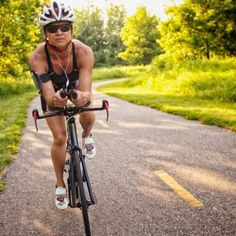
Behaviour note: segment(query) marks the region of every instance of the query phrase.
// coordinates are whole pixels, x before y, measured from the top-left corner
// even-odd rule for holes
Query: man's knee
[[[81,114],[80,117],[80,123],[86,125],[90,125],[94,123],[95,119],[95,117],[94,112],[85,112]]]
[[[58,136],[54,137],[54,143],[58,145],[64,145],[65,144],[67,139],[66,135],[59,134],[61,135],[56,135]]]

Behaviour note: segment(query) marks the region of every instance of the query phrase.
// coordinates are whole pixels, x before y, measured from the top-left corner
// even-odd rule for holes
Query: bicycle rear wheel
[[[79,202],[80,200],[81,208],[85,229],[86,236],[90,236],[91,235],[90,228],[88,212],[88,205],[86,197],[84,188],[84,184],[81,167],[82,166],[81,163],[82,154],[80,154],[76,151],[74,154],[75,166],[76,179],[78,184]]]
[[[72,162],[70,165],[72,166],[70,166],[69,175],[67,181],[68,185],[69,201],[70,207],[75,208],[73,207],[77,207],[76,203],[77,193],[76,179],[75,172],[75,168],[73,168]]]

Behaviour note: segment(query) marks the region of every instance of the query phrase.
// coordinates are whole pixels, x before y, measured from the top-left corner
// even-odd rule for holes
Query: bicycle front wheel
[[[75,152],[74,161],[75,159],[75,168],[76,178],[78,186],[79,199],[81,207],[85,229],[86,236],[90,236],[91,235],[90,228],[88,212],[88,205],[87,200],[85,194],[83,178],[81,169],[82,165],[81,161],[82,155],[77,152]]]

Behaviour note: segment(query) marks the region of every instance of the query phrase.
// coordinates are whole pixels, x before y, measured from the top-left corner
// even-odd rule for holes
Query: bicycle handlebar
[[[68,92],[64,89],[63,88],[60,92],[60,96],[63,98],[67,97],[70,98],[76,99],[78,95],[75,89],[73,88]]]
[[[109,117],[109,110],[108,112],[109,107],[109,103],[107,100],[103,100],[102,102],[102,106],[100,107],[77,107],[69,105],[65,106],[63,109],[53,112],[48,113],[43,115],[39,115],[38,109],[34,109],[32,112],[32,115],[34,119],[35,123],[36,130],[38,131],[37,122],[38,119],[42,119],[54,116],[61,115],[67,116],[68,114],[71,118],[71,116],[74,116],[83,112],[92,111],[106,110],[107,116],[106,120],[108,121]]]

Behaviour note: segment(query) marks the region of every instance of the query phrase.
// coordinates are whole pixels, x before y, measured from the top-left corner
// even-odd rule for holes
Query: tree
[[[167,55],[176,58],[185,58],[194,57],[199,51],[197,46],[197,51],[193,48],[191,43],[192,39],[190,34],[188,25],[190,25],[194,18],[194,11],[190,8],[189,8],[182,4],[183,5],[171,7],[166,10],[166,13],[170,16],[168,20],[164,22],[160,22],[159,29],[161,36],[159,42],[161,46],[164,50]]]
[[[126,20],[124,26],[121,31],[121,38],[126,48],[125,51],[120,53],[119,56],[122,59],[128,62],[128,64],[148,64],[151,62],[152,58],[161,53],[161,49],[157,43],[157,39],[159,38],[158,25],[158,20],[156,16],[150,16],[145,7],[138,7],[135,14]]]
[[[172,54],[174,53],[177,58],[188,58],[205,57],[209,59],[212,55],[229,56],[236,56],[236,44],[235,40],[236,34],[236,7],[235,0],[229,0],[225,1],[217,0],[185,0],[184,4],[167,9],[167,12],[170,16],[168,20],[160,24],[160,32],[162,37],[160,41],[161,46],[164,48],[167,54]]]
[[[40,10],[40,3],[43,3],[45,1],[25,0],[14,1],[12,0],[2,0],[0,4],[0,22],[3,22],[0,26],[0,76],[3,78],[8,78],[9,76],[14,78],[19,77],[24,71],[28,69],[27,63],[29,54],[32,51],[39,39],[40,31],[39,27],[35,23],[35,19],[38,14]]]
[[[74,34],[73,32],[74,37],[78,39],[90,47],[91,47],[94,53],[95,61],[95,65],[98,65],[105,64],[106,60],[104,50],[105,41],[104,34],[104,24],[103,17],[101,9],[100,9],[94,5],[89,5],[84,8],[75,11],[76,20],[74,24]]]
[[[123,28],[126,15],[126,11],[125,10],[124,5],[115,5],[111,3],[109,7],[106,9],[107,13],[107,20],[105,30],[106,43],[105,46],[106,60],[106,64],[109,65],[121,64],[122,62],[120,58],[119,59],[118,54],[124,50],[124,46],[121,39],[120,34],[121,29]]]

